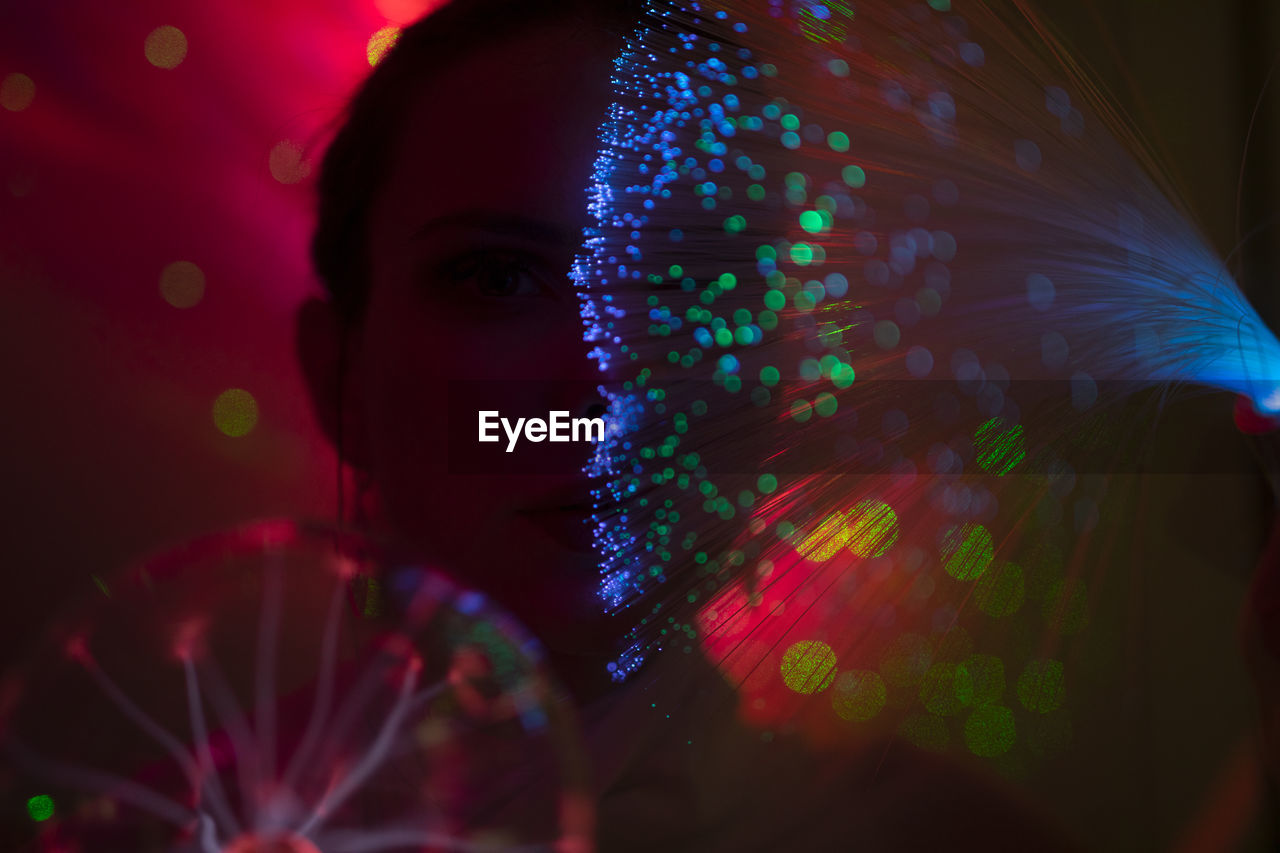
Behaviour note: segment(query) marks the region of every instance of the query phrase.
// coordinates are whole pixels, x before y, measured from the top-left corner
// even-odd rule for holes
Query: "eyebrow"
[[[473,210],[443,215],[429,220],[414,231],[413,236],[415,240],[426,238],[438,231],[462,228],[480,229],[496,234],[526,238],[539,242],[547,242],[565,245],[581,242],[583,238],[581,232],[574,232],[547,221],[518,214],[504,213],[480,210]]]

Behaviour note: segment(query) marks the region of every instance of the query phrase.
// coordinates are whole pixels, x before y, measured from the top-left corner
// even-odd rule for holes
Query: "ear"
[[[306,300],[298,309],[296,331],[296,351],[311,400],[313,413],[321,429],[344,461],[358,468],[367,468],[367,435],[363,425],[364,400],[359,371],[353,368],[359,349],[359,327],[343,318],[330,301],[313,297]]]

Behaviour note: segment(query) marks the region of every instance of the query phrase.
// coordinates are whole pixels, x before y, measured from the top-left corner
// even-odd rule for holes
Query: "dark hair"
[[[540,24],[578,21],[621,39],[640,16],[643,0],[455,0],[407,28],[350,100],[340,127],[324,154],[317,183],[319,211],[311,245],[312,265],[341,315],[350,321],[359,318],[367,299],[369,265],[367,219],[374,200],[383,185],[411,93],[424,80],[485,42],[495,41]]]

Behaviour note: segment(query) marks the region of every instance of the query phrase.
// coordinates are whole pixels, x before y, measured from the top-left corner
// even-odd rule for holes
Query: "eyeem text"
[[[512,452],[521,437],[532,442],[597,442],[605,440],[605,420],[601,418],[570,418],[568,411],[554,411],[549,413],[547,419],[537,418],[519,418],[514,421],[501,417],[497,410],[479,411],[479,442],[500,442],[499,427],[507,435],[507,453]]]

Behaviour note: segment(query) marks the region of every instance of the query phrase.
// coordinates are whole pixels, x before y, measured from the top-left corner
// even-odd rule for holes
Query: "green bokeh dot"
[[[1016,727],[1013,713],[1009,708],[998,705],[985,705],[974,710],[967,718],[964,725],[964,738],[966,745],[972,753],[981,757],[993,757],[1005,754],[1013,747],[1016,739]]]
[[[973,441],[977,464],[986,472],[998,476],[1002,476],[1010,472],[1026,458],[1024,428],[1018,424],[1010,425],[1000,418],[993,418],[985,423],[976,430]]]
[[[826,226],[822,216],[817,210],[808,210],[800,214],[799,221],[802,228],[807,232],[811,234],[818,234],[822,232]]]
[[[901,329],[894,321],[884,320],[876,323],[873,330],[873,337],[878,347],[886,350],[896,348],[901,340]]]
[[[853,722],[864,722],[876,717],[885,705],[887,698],[886,684],[877,672],[866,670],[853,670],[842,673],[836,678],[831,698],[833,710],[842,719]]]
[[[1019,677],[1016,688],[1019,701],[1027,710],[1041,714],[1047,714],[1059,709],[1065,696],[1064,669],[1062,662],[1051,659],[1040,659],[1029,662]]]
[[[974,523],[966,523],[952,527],[944,536],[941,551],[944,569],[954,578],[964,581],[979,578],[987,569],[994,558],[994,549],[991,536],[984,526]]]
[[[54,802],[52,796],[41,794],[29,798],[27,802],[27,811],[30,819],[36,822],[42,822],[51,818],[54,814]]]
[[[842,170],[842,180],[849,186],[856,189],[864,186],[866,182],[866,173],[861,167],[854,165],[847,165]]]
[[[821,392],[815,397],[814,406],[815,410],[820,417],[829,417],[835,414],[838,409],[838,399],[828,392]]]

